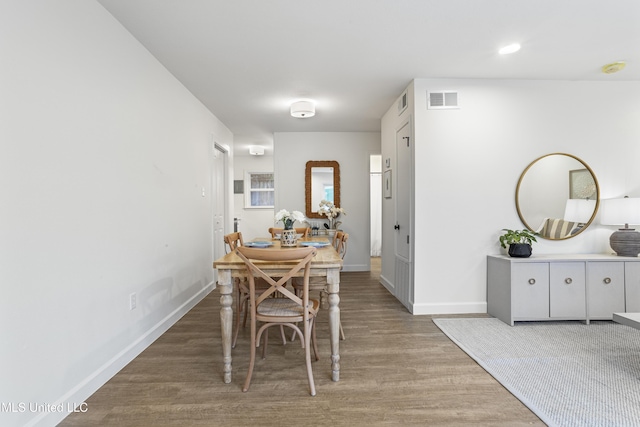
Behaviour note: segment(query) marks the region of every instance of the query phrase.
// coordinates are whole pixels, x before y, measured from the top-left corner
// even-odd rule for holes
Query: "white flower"
[[[326,216],[329,220],[333,220],[342,214],[347,215],[343,208],[337,207],[333,204],[335,203],[323,199],[320,203],[320,208],[318,212],[321,216],[322,215]]]
[[[275,218],[276,222],[282,221],[285,229],[292,229],[295,221],[302,222],[306,220],[305,216],[299,211],[294,211],[291,213],[284,209],[275,214]]]
[[[306,218],[302,212],[298,211],[293,211],[292,214],[293,219],[299,222],[302,222],[306,220]]]
[[[284,219],[291,216],[291,215],[287,210],[283,209],[276,213],[275,218],[276,221],[283,221],[283,219]]]

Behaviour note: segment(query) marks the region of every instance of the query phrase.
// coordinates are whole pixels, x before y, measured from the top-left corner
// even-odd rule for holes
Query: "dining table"
[[[317,252],[311,262],[310,269],[310,277],[321,277],[326,278],[328,298],[328,311],[331,354],[331,377],[334,382],[339,381],[340,369],[339,340],[340,313],[339,302],[340,273],[343,263],[342,259],[326,237],[313,237],[298,239],[297,246],[315,246]],[[217,272],[217,288],[220,293],[220,309],[224,382],[229,384],[232,379],[232,353],[233,297],[234,285],[237,286],[236,279],[243,280],[248,276],[245,262],[233,251],[214,261],[213,265]],[[290,270],[291,265],[284,262],[272,261],[258,261],[260,268],[272,277],[282,277]],[[279,240],[269,237],[254,239],[246,243],[247,246],[259,247],[266,251],[286,251],[288,247],[281,247]],[[303,270],[297,276],[303,276]]]

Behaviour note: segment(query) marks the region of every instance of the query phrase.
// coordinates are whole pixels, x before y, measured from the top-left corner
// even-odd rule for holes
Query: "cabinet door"
[[[589,262],[587,268],[588,319],[604,319],[611,320],[614,312],[625,312],[624,266],[624,262]]]
[[[626,308],[626,312],[633,313],[640,312],[640,262],[625,262],[625,288]]]
[[[512,300],[513,306],[513,316],[514,320],[540,320],[549,318],[549,263],[514,263],[512,267],[512,281],[511,283],[513,296]]]
[[[561,318],[582,319],[586,319],[586,297],[585,262],[568,262],[564,263],[550,263],[550,282],[549,286],[550,290],[549,305],[551,318]]]

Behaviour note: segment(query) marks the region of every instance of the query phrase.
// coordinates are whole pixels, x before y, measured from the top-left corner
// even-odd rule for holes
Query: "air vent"
[[[439,92],[427,92],[427,109],[455,109],[459,108],[458,101],[458,93],[454,91],[443,91]]]
[[[402,95],[398,101],[398,115],[400,115],[407,107],[407,94],[406,92],[402,94]]]

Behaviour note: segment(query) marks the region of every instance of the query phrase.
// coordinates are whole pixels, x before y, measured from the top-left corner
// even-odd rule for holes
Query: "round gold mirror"
[[[586,229],[592,222],[596,216],[599,205],[599,188],[597,180],[591,168],[582,160],[572,155],[563,153],[553,153],[538,158],[528,165],[521,175],[516,190],[516,206],[519,217],[526,228],[537,233],[543,238],[553,240],[561,240],[574,237]]]

